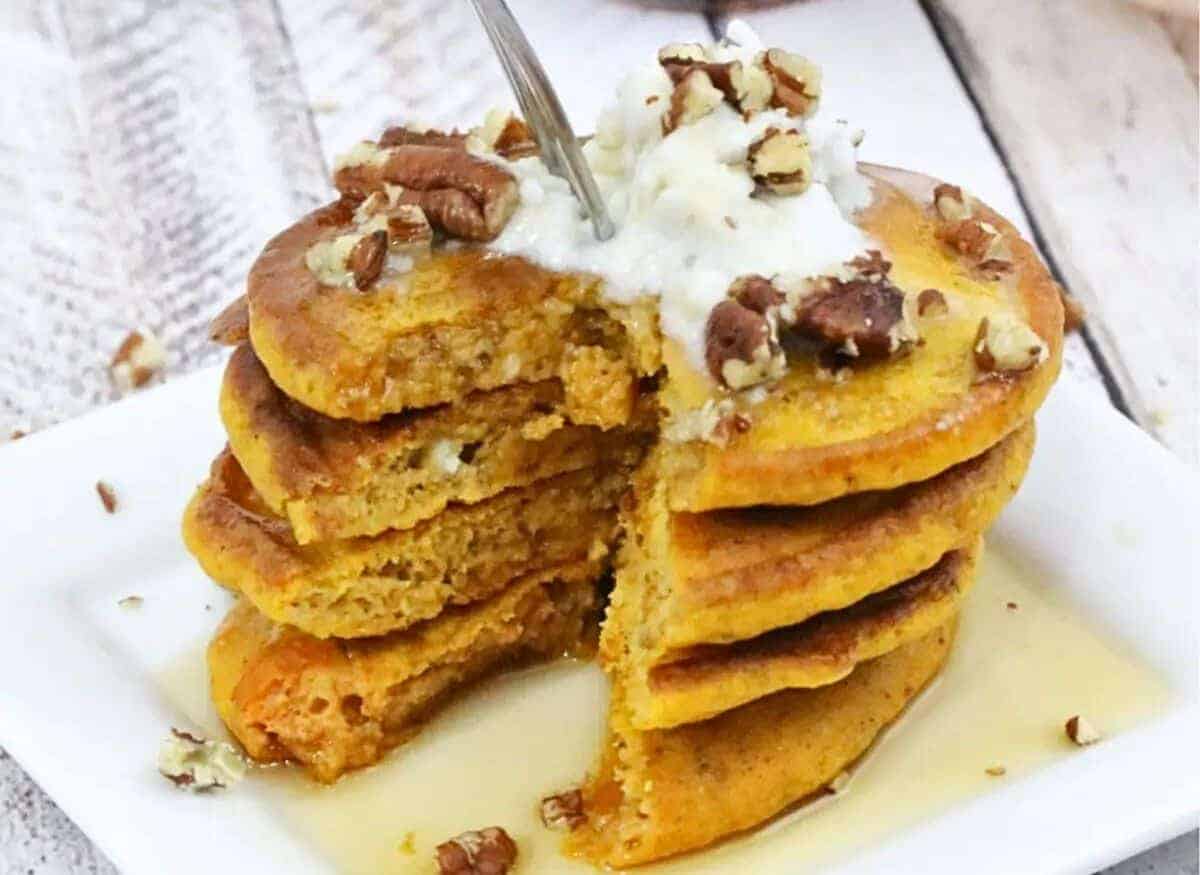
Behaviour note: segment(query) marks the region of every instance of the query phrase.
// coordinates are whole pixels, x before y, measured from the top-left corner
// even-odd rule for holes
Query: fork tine
[[[546,163],[551,172],[565,177],[591,221],[596,238],[602,241],[611,238],[615,230],[593,176],[551,83],[519,25],[503,0],[470,0],[499,57],[523,111],[533,130]]]

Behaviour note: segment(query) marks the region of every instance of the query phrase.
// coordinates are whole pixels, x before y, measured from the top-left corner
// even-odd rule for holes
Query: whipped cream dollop
[[[746,119],[728,103],[664,136],[662,120],[671,100],[673,82],[657,59],[651,59],[620,82],[615,102],[604,110],[584,151],[617,230],[610,240],[599,243],[565,181],[550,174],[541,160],[499,161],[518,179],[522,203],[491,248],[527,258],[552,269],[593,273],[605,279],[605,293],[618,301],[645,295],[658,296],[662,331],[681,345],[698,368],[704,367],[705,323],[714,306],[724,299],[733,279],[749,273],[795,280],[837,272],[841,265],[872,246],[852,221],[853,213],[870,203],[870,184],[856,169],[856,148],[862,134],[842,122],[816,116],[803,120],[773,108]],[[758,193],[746,166],[748,147],[770,128],[801,131],[809,142],[813,183],[799,196]],[[735,22],[723,42],[707,49],[712,60],[750,63],[764,47],[748,27]]]

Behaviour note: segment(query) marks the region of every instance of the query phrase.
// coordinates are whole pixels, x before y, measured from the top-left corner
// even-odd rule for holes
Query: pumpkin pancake
[[[597,603],[594,583],[600,571],[596,563],[580,562],[549,569],[522,578],[500,594],[474,605],[450,609],[434,619],[401,633],[354,641],[315,638],[292,627],[273,624],[243,599],[232,609],[207,650],[212,696],[220,716],[251,757],[261,762],[298,761],[323,783],[332,781],[345,771],[371,764],[415,733],[435,709],[466,684],[503,667],[578,651],[594,626]]]
[[[621,690],[615,688],[609,711],[609,733],[598,766],[583,788],[585,823],[568,836],[564,849],[600,865],[621,868],[697,849],[760,824],[795,803],[824,791],[844,769],[853,764],[942,667],[953,644],[953,622],[854,670],[846,679],[825,687],[778,692],[702,722],[662,730],[638,731],[632,727]]]
[[[626,306],[602,305],[598,280],[557,274],[524,261],[475,248],[439,251],[404,272],[386,270],[369,292],[322,284],[305,263],[309,249],[346,231],[353,219],[355,204],[342,200],[317,210],[270,241],[250,272],[247,287],[250,339],[275,384],[309,408],[334,417],[373,421],[390,413],[462,400],[469,393],[510,384],[562,377],[575,408],[574,422],[613,424],[613,398],[629,397],[636,376],[650,375],[658,369],[653,309],[648,301]]]
[[[390,633],[439,614],[445,607],[484,599],[506,587],[514,579],[565,562],[604,556],[617,531],[616,505],[628,476],[621,468],[583,469],[506,492],[474,505],[455,505],[410,529],[388,531],[376,536],[298,545],[285,520],[275,516],[249,484],[236,461],[226,451],[214,462],[209,480],[199,488],[184,515],[184,541],[206,571],[216,582],[240,592],[272,621],[293,625],[314,636],[352,638]]]
[[[672,654],[669,661],[651,665],[636,662],[627,651],[623,658],[612,659],[611,646],[605,656],[610,671],[617,674],[631,725],[640,730],[666,728],[705,719],[783,689],[819,687],[834,683],[849,675],[858,664],[879,657],[944,625],[955,615],[974,580],[981,545],[978,538],[974,544],[946,554],[936,565],[905,581],[871,595],[849,607],[823,613],[795,625],[778,628],[751,639],[720,645],[698,645]],[[627,643],[636,639],[639,629],[621,630],[611,617],[605,626],[606,641],[612,643],[614,634]]]
[[[395,414],[370,424],[330,418],[306,409],[276,388],[248,345],[235,350],[226,367],[219,406],[232,451],[257,492],[276,514],[286,517],[298,544],[375,534],[391,528],[407,528],[442,511],[450,503],[476,503],[511,487],[524,486],[554,475],[591,466],[627,452],[632,460],[653,429],[652,398],[643,397],[629,426],[610,429],[576,425],[566,419],[563,385],[557,380],[518,384],[468,396],[462,403]]]
[[[962,463],[929,480],[884,492],[860,493],[815,507],[738,509],[697,514],[668,512],[654,456],[639,469],[621,521],[627,533],[620,551],[604,646],[619,654],[628,647],[635,664],[648,668],[672,660],[690,647],[751,639],[778,627],[792,626],[818,614],[844,608],[931,568],[946,553],[970,544],[987,528],[1019,487],[1033,450],[1035,428],[1030,423],[982,455]]]
[[[667,415],[664,435],[671,448],[662,465],[671,509],[695,511],[762,504],[813,505],[853,492],[891,488],[927,478],[979,454],[1032,417],[1060,368],[1063,314],[1056,286],[1033,250],[1007,221],[979,202],[970,200],[972,215],[994,231],[1006,251],[1005,270],[989,272],[944,241],[948,222],[933,206],[934,179],[881,167],[863,166],[873,188],[872,201],[854,220],[890,265],[886,280],[904,294],[906,319],[920,339],[903,353],[874,361],[843,357],[832,363],[802,343],[789,345],[787,372],[774,383],[732,393],[696,364],[674,337],[660,336],[652,297],[621,303],[605,295],[602,281],[584,274],[557,273],[481,245],[435,250],[408,271],[384,272],[369,291],[323,285],[305,263],[306,251],[354,227],[353,202],[340,201],[312,214],[271,242],[251,272],[248,288],[250,337],[273,382],[303,404],[333,416],[370,420],[404,408],[459,401],[475,390],[560,376],[573,422],[615,425],[629,409],[637,378],[663,366],[659,396]],[[1009,370],[982,367],[980,328],[986,318],[991,325],[1016,324],[1041,347],[1031,366]],[[921,292],[936,290],[941,304],[920,315]]]
[[[809,505],[863,490],[889,489],[926,478],[979,454],[1032,417],[1058,374],[1061,358],[1063,314],[1056,286],[1038,257],[1010,223],[978,201],[973,212],[1001,232],[1012,254],[1012,268],[995,280],[982,274],[938,238],[944,224],[932,206],[936,180],[887,167],[861,166],[874,181],[874,202],[856,218],[892,265],[889,278],[912,302],[926,289],[939,290],[945,305],[914,317],[920,340],[907,355],[833,370],[814,357],[792,356],[788,373],[758,403],[732,402],[725,417],[744,416],[740,428],[718,429],[717,440],[677,442],[663,465],[672,509],[695,511],[762,504]],[[974,352],[981,320],[1007,314],[1028,325],[1045,343],[1045,358],[1024,371],[981,374]],[[676,423],[707,409],[711,421],[716,423],[713,381],[682,364],[680,350],[666,343],[663,352],[670,375],[660,395]]]

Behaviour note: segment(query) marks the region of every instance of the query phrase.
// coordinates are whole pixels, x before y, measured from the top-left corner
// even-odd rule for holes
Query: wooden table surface
[[[0,12],[0,179],[8,200],[0,216],[0,282],[0,434],[41,427],[113,398],[104,365],[125,331],[145,323],[168,341],[171,374],[213,361],[202,326],[236,288],[265,236],[327,193],[332,156],[389,123],[416,119],[439,125],[473,125],[491,105],[512,105],[503,78],[464,0],[246,0],[237,4],[118,4],[29,1]],[[1084,329],[1068,340],[1063,379],[1084,382],[1191,465],[1200,453],[1200,361],[1196,263],[1198,248],[1196,25],[1115,0],[811,0],[740,12],[769,42],[812,56],[825,70],[824,109],[867,129],[861,158],[920,170],[963,185],[1013,219],[1038,246],[1058,277],[1089,311]],[[578,131],[587,129],[621,71],[670,40],[709,40],[723,30],[724,16],[618,0],[509,0],[555,83]],[[0,750],[0,873],[112,872],[112,866]],[[237,218],[194,217],[184,247],[152,215],[203,209],[218,180],[248,165],[249,155],[269,162],[271,173],[246,172]],[[1197,873],[1195,832],[1112,869],[1122,873]],[[67,214],[96,257],[61,254],[44,228]],[[49,147],[62,185],[48,195],[22,175],[22,161],[45,161]],[[241,94],[270,136],[247,135],[230,94]],[[132,149],[179,173],[125,172]],[[79,139],[69,148],[38,135],[55,123]],[[33,272],[13,273],[12,263],[26,252]],[[221,264],[195,268],[198,248]]]

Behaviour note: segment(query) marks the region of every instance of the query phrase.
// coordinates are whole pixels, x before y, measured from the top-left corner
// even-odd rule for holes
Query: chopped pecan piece
[[[672,43],[661,48],[658,53],[658,59],[661,65],[667,70],[668,74],[673,76],[671,67],[686,67],[698,62],[708,61],[707,53],[703,45],[696,43]]]
[[[785,363],[768,318],[733,300],[725,300],[715,306],[709,316],[706,326],[706,363],[715,378],[733,389],[745,388],[781,376]]]
[[[784,293],[773,285],[768,278],[755,274],[738,277],[730,287],[727,294],[743,306],[760,314],[766,315],[769,311],[783,303],[785,299]]]
[[[896,352],[912,340],[908,333],[901,331],[904,321],[904,294],[888,282],[857,279],[846,281],[831,279],[825,290],[802,299],[797,311],[795,329],[799,333],[837,348],[839,352],[852,357],[875,358],[884,357]]]
[[[1065,733],[1069,740],[1079,746],[1087,746],[1102,740],[1102,734],[1085,718],[1079,715],[1074,715],[1067,720],[1064,726]]]
[[[493,110],[488,112],[483,125],[471,131],[471,136],[477,145],[472,147],[496,153],[509,160],[516,160],[538,154],[539,148],[531,130],[523,119],[505,110]]]
[[[938,214],[942,219],[952,222],[959,222],[969,218],[971,214],[971,207],[964,193],[958,186],[943,183],[936,186],[933,193],[933,203]]]
[[[387,229],[389,245],[393,250],[401,250],[408,253],[428,250],[432,244],[433,236],[432,227],[421,208],[412,204],[399,204],[387,217]]]
[[[582,792],[578,789],[575,789],[545,797],[541,800],[540,813],[543,825],[552,830],[573,830],[586,821],[586,817],[584,813]]]
[[[97,481],[95,488],[105,511],[110,514],[114,514],[118,507],[118,500],[115,492],[109,484],[103,481]]]
[[[352,247],[347,260],[347,266],[351,273],[356,287],[361,291],[366,290],[376,281],[382,272],[388,249],[388,231],[380,230],[365,235]]]
[[[452,235],[470,240],[487,241],[496,237],[517,207],[520,198],[516,180],[507,170],[459,149],[419,145],[404,145],[388,149],[383,159],[341,167],[335,174],[335,185],[344,193],[364,197],[391,184],[403,187],[396,201],[421,206],[431,224]]]
[[[1025,323],[1009,313],[1001,312],[982,319],[978,328],[973,348],[975,362],[980,371],[987,373],[1024,371],[1042,362],[1047,354],[1047,348],[1043,340]]]
[[[439,868],[439,875],[504,875],[509,872],[517,857],[517,846],[502,827],[489,827],[482,830],[465,832],[437,846],[435,853],[435,859]]]
[[[791,116],[808,117],[815,113],[821,93],[821,72],[819,67],[804,57],[777,48],[773,48],[766,51],[762,57],[762,66],[771,78],[774,87],[770,102],[771,106],[782,108]]]
[[[246,771],[245,763],[235,749],[227,743],[208,740],[185,731],[173,728],[160,747],[157,762],[159,772],[177,787],[192,792],[202,792],[226,788],[243,778]]]
[[[919,317],[934,317],[944,315],[948,312],[948,304],[944,295],[938,289],[928,288],[920,292],[917,299],[917,309]]]
[[[775,88],[773,79],[763,66],[760,58],[744,68],[741,79],[741,94],[737,106],[745,118],[749,118],[758,112],[766,109],[770,104]]]
[[[394,126],[386,129],[379,140],[379,147],[388,148],[405,145],[416,145],[442,147],[464,149],[467,135],[454,130],[448,133],[434,129],[429,129],[421,131],[403,126]]]
[[[746,97],[746,86],[744,69],[740,61],[716,62],[704,60],[694,60],[685,62],[664,62],[663,67],[674,84],[679,84],[691,71],[700,70],[706,74],[714,87],[720,91],[726,101],[735,107],[740,108],[742,100]]]
[[[762,136],[749,145],[747,157],[751,175],[759,188],[780,195],[791,195],[803,193],[810,185],[812,174],[812,166],[807,139],[798,131],[773,128],[767,129]]]
[[[1011,253],[1003,234],[989,223],[973,218],[968,218],[951,224],[938,230],[938,236],[955,250],[975,263],[977,268],[991,275],[1002,273],[1011,268]]]
[[[249,323],[248,302],[246,297],[242,296],[234,301],[218,314],[210,324],[209,336],[212,341],[225,346],[237,346],[249,341]]]
[[[855,271],[862,278],[876,281],[880,281],[887,278],[892,266],[891,262],[884,258],[880,250],[871,249],[849,261],[847,265]]]
[[[672,93],[669,107],[662,119],[662,130],[665,137],[682,125],[690,124],[712,112],[724,99],[722,92],[714,86],[708,74],[698,68],[686,72],[675,87]]]
[[[123,391],[127,391],[144,386],[161,370],[165,363],[166,350],[153,334],[145,330],[136,330],[129,333],[118,348],[110,363],[110,372],[117,387]]]

